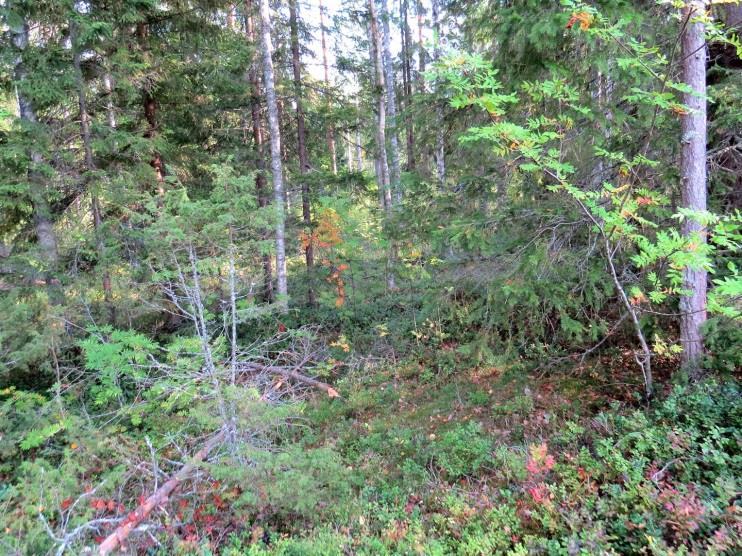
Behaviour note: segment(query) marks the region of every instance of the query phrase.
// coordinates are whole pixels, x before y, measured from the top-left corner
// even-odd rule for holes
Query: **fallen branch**
[[[301,374],[295,370],[259,364],[251,362],[246,365],[251,370],[278,374],[298,381],[314,387],[321,390],[325,391],[330,398],[341,398],[340,394],[330,385],[321,381],[311,378]]]
[[[210,439],[193,457],[190,462],[186,464],[174,475],[141,504],[134,512],[130,513],[124,523],[120,526],[99,545],[98,554],[104,556],[119,548],[130,534],[141,522],[145,520],[156,507],[166,502],[170,494],[183,482],[199,463],[205,459],[208,455],[224,438],[225,432],[221,431]]]

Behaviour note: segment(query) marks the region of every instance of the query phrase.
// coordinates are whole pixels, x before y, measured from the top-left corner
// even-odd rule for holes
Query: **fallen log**
[[[104,556],[119,548],[137,526],[148,517],[155,508],[167,501],[168,497],[208,455],[224,438],[225,432],[221,431],[210,439],[193,457],[190,462],[186,463],[183,467],[149,497],[135,510],[129,514],[125,520],[115,531],[102,541],[98,548],[98,554]]]
[[[340,394],[331,385],[304,375],[294,370],[251,362],[245,366],[255,371],[268,372],[278,374],[306,384],[324,391],[331,398],[341,398]]]
[[[225,437],[225,431],[223,430],[214,436],[194,455],[192,459],[132,512],[127,517],[124,522],[98,546],[98,555],[105,556],[121,546],[135,528],[145,520],[156,507],[167,501],[168,497],[208,455]],[[309,385],[324,391],[331,398],[340,397],[339,393],[330,385],[321,381],[305,376],[295,370],[254,363],[250,363],[246,366],[252,370],[269,372],[281,375]]]

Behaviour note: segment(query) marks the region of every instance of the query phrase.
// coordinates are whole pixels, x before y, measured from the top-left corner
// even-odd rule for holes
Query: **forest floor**
[[[493,554],[730,553],[740,546],[741,524],[734,475],[739,466],[740,407],[736,382],[712,381],[693,387],[675,385],[668,379],[677,362],[670,359],[656,362],[661,404],[650,407],[635,393],[642,390],[631,354],[618,352],[611,356],[590,361],[566,374],[537,369],[525,373],[521,364],[505,367],[478,367],[441,374],[430,373],[426,361],[406,360],[391,366],[383,362],[359,366],[338,384],[344,399],[317,398],[305,412],[313,432],[304,439],[308,446],[328,446],[340,454],[353,490],[349,499],[331,500],[319,519],[297,517],[288,524],[254,524],[252,541],[236,539],[226,554]]]

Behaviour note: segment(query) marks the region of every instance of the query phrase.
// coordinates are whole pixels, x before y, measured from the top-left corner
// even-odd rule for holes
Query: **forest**
[[[742,550],[742,1],[726,0],[0,0],[0,554],[11,556],[100,554],[265,556],[428,555],[733,555]]]

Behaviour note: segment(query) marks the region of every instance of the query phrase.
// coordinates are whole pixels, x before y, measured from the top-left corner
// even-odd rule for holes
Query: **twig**
[[[98,546],[98,553],[102,556],[107,555],[118,548],[125,541],[129,535],[140,523],[146,519],[155,508],[166,501],[171,493],[180,485],[196,467],[198,463],[204,460],[208,455],[223,439],[226,431],[222,430],[206,443],[201,450],[195,454],[190,462],[186,464],[174,475],[148,498],[135,510],[131,513],[126,521],[121,525]]]
[[[341,398],[340,394],[330,385],[321,381],[311,378],[301,374],[294,369],[289,369],[250,362],[244,366],[255,371],[265,371],[270,372],[291,378],[319,389],[325,391],[330,398]]]

